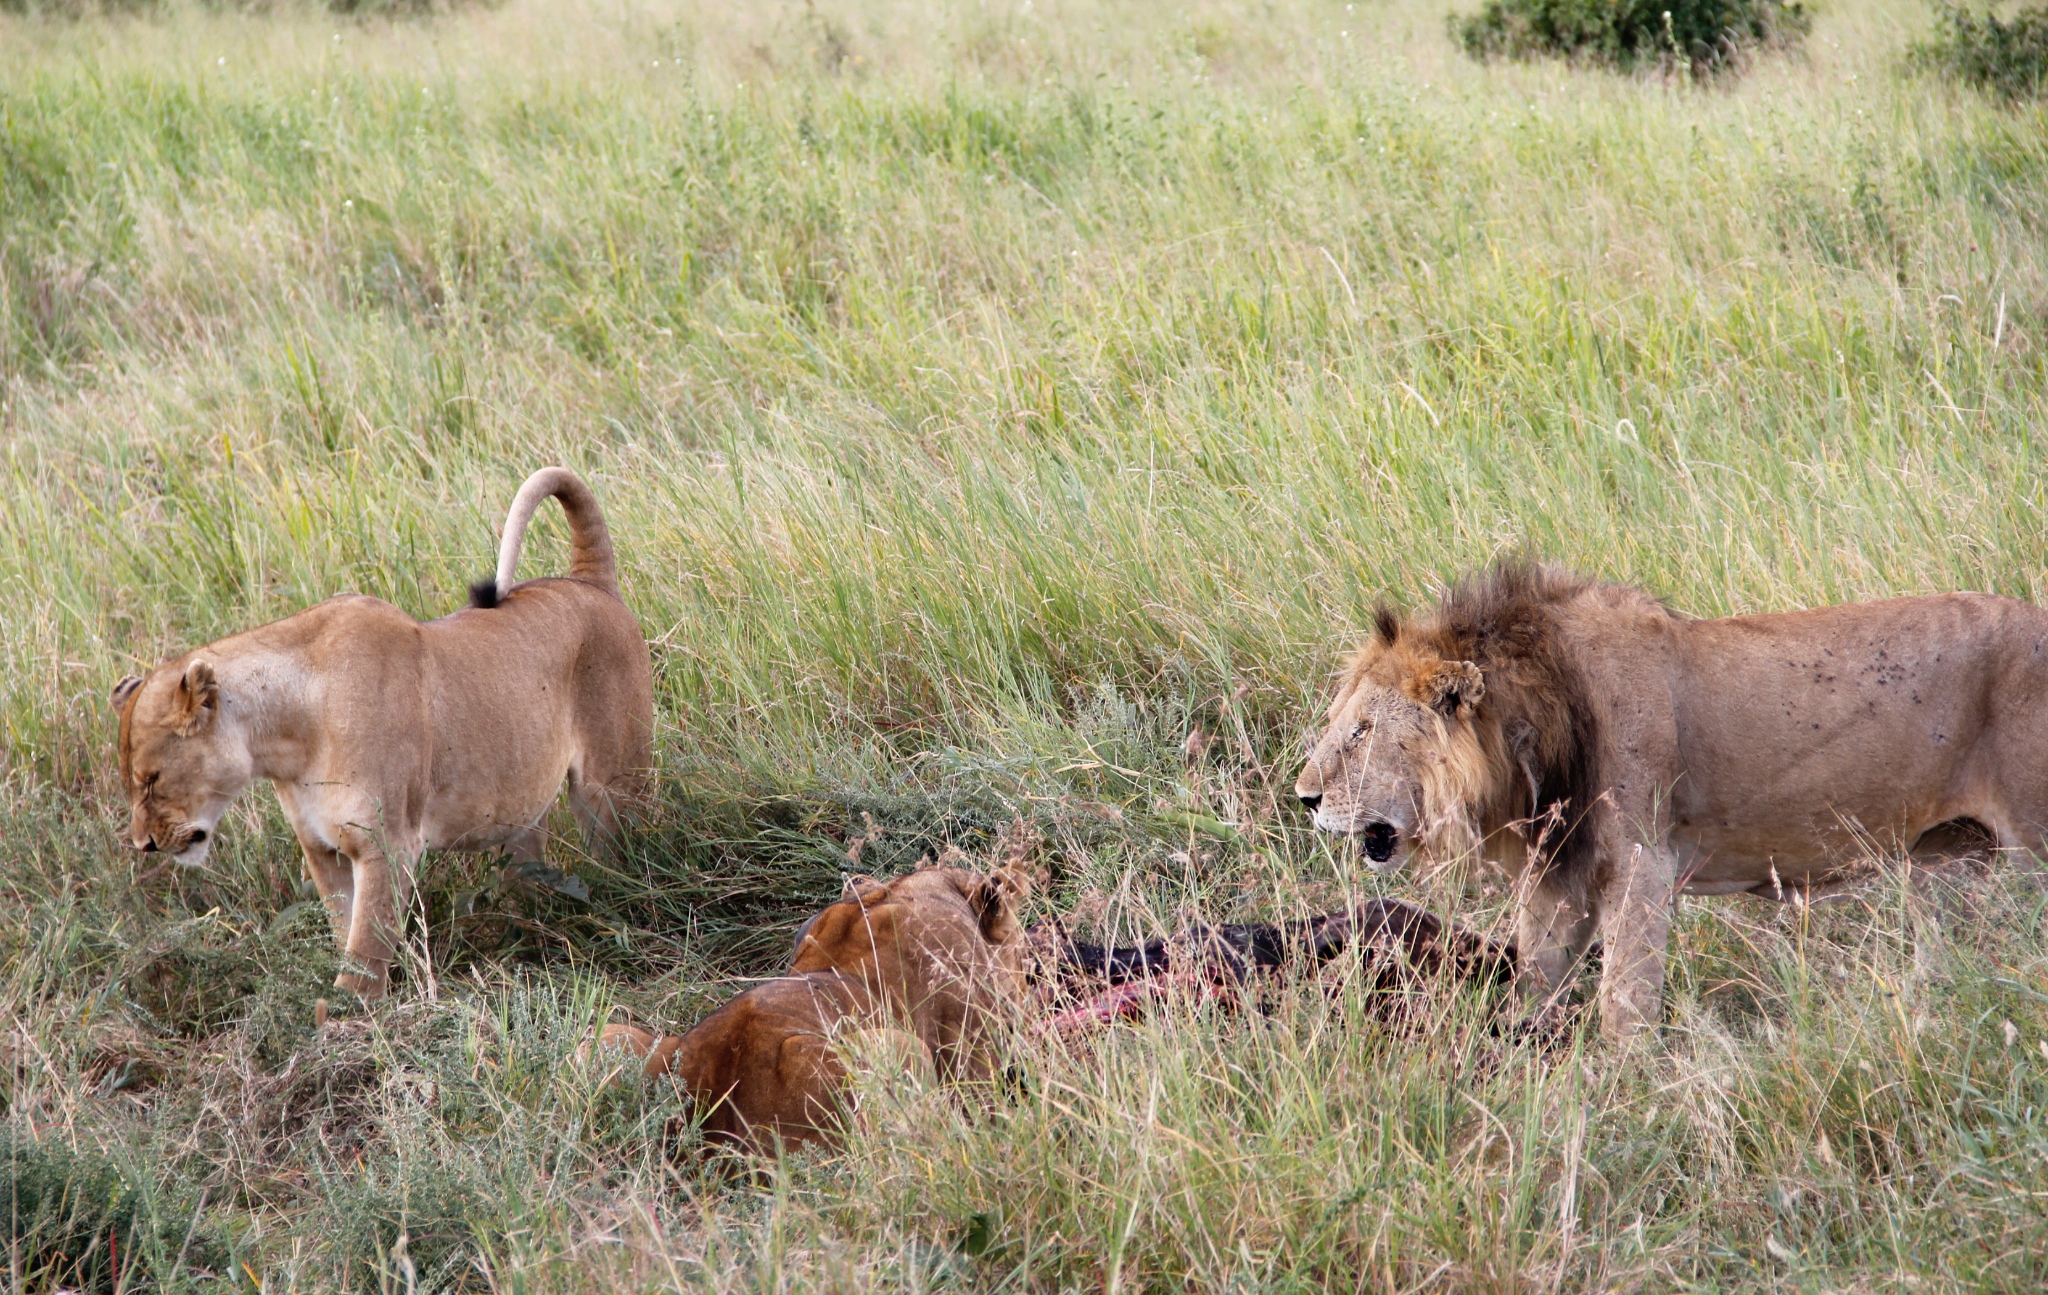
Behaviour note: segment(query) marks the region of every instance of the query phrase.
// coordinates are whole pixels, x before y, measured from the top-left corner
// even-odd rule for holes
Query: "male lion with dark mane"
[[[542,820],[566,778],[573,807],[588,837],[607,839],[644,785],[653,725],[649,650],[633,616],[619,598],[612,546],[596,500],[582,480],[564,468],[545,468],[527,479],[509,510],[495,579],[473,587],[471,607],[425,624],[375,597],[342,595],[276,622],[197,648],[115,686],[119,771],[132,809],[129,836],[134,846],[194,867],[205,860],[218,820],[252,781],[271,780],[348,961],[336,984],[371,998],[383,995],[418,858],[424,850],[508,848],[518,862],[542,858]],[[514,583],[523,537],[536,508],[550,496],[561,500],[573,534],[570,575]]]
[[[1687,618],[1641,590],[1590,581],[1552,568],[1504,563],[1452,589],[1433,612],[1408,622],[1383,608],[1343,677],[1296,791],[1321,830],[1357,838],[1376,867],[1396,867],[1418,851],[1439,860],[1476,852],[1520,877],[1516,943],[1535,992],[1555,991],[1598,933],[1606,950],[1599,999],[1604,1030],[1624,1038],[1657,1021],[1672,901],[1676,892],[1812,899],[1850,880],[1873,851],[1899,850],[1934,865],[1972,846],[2038,851],[2048,830],[2048,610],[2008,598],[1960,593],[1712,620]]]

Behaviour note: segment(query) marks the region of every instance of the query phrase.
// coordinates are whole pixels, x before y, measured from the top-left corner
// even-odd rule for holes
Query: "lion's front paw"
[[[1509,1028],[1509,1039],[1539,1051],[1550,1051],[1569,1043],[1577,1023],[1578,1013],[1574,1006],[1556,997],[1542,1003]]]
[[[388,975],[381,972],[362,970],[344,970],[336,977],[335,986],[345,992],[353,993],[365,1001],[375,1001],[384,997],[388,991]]]

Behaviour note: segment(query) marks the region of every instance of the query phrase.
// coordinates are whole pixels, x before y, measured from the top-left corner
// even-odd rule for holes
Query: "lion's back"
[[[813,977],[785,977],[759,984],[713,1012],[685,1034],[674,1056],[673,1071],[698,1104],[707,1136],[727,1140],[774,1131],[787,1140],[815,1127],[829,1109],[844,1073],[829,1043],[844,1009],[837,987]]]

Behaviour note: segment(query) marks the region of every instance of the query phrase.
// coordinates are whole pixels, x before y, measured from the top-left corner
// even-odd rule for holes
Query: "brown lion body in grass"
[[[516,862],[541,858],[541,821],[567,780],[573,806],[588,838],[608,840],[645,785],[652,728],[652,683],[648,649],[635,620],[618,596],[612,547],[597,503],[584,483],[566,469],[548,468],[527,480],[510,508],[495,581],[476,586],[473,606],[425,624],[377,598],[343,595],[269,625],[208,644],[116,686],[119,770],[131,805],[131,843],[193,866],[203,862],[220,817],[251,781],[272,781],[349,961],[337,983],[370,998],[383,995],[419,857],[424,850],[508,848]],[[514,582],[524,530],[547,497],[561,498],[573,532],[569,576]]]
[[[692,1095],[707,1141],[765,1152],[838,1140],[850,1062],[912,1070],[952,1082],[990,1079],[1001,1065],[1001,1033],[1013,1027],[1026,1000],[1026,946],[1015,910],[1030,888],[1022,873],[1004,867],[984,875],[953,867],[930,867],[884,882],[859,877],[849,884],[849,896],[816,915],[799,935],[790,973],[755,986],[709,1015],[684,1035],[660,1039],[638,1026],[610,1025],[599,1036],[599,1049],[619,1049],[637,1058],[646,1077],[671,1075]]]
[[[1384,610],[1344,676],[1296,790],[1322,830],[1358,838],[1376,865],[1396,866],[1418,851],[1442,861],[1475,851],[1519,877],[1518,947],[1533,990],[1554,992],[1597,934],[1606,945],[1599,1001],[1605,1030],[1623,1038],[1657,1021],[1672,900],[1677,892],[1814,899],[1852,880],[1874,853],[1903,852],[1930,866],[1975,849],[2039,850],[2048,831],[2048,609],[1974,593],[1915,597],[1773,615],[1691,620],[1637,589],[1596,583],[1547,568],[1504,564],[1450,592],[1435,611],[1407,623]]]

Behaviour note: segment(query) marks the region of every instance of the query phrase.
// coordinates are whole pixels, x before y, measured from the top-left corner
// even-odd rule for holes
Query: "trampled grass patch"
[[[1518,549],[1645,585],[1704,615],[1962,587],[2042,598],[2046,141],[2038,109],[1900,72],[1930,16],[1907,2],[1821,9],[1801,49],[1705,87],[1549,63],[1473,63],[1446,37],[1443,5],[1325,1],[758,4],[509,2],[407,18],[198,5],[0,23],[0,903],[0,1083],[16,1174],[127,1193],[147,1244],[115,1243],[125,1289],[1461,1289],[2039,1289],[2047,1026],[2038,893],[2017,877],[1995,883],[1929,979],[1897,894],[1804,915],[1733,900],[1683,901],[1661,1049],[1625,1060],[1586,1037],[1547,1057],[1487,1030],[1479,1003],[1432,1001],[1425,1030],[1390,1030],[1342,980],[1288,984],[1244,1015],[1192,1001],[1073,1047],[1020,1042],[1015,1075],[990,1093],[873,1092],[859,1145],[748,1178],[706,1173],[672,1094],[593,1086],[567,1060],[596,1021],[683,1026],[764,971],[850,870],[891,872],[953,847],[980,859],[1022,818],[1054,878],[1043,907],[1115,934],[1322,911],[1379,884],[1307,831],[1287,792],[1330,672],[1379,599],[1414,607],[1461,570]],[[438,615],[488,569],[510,491],[542,461],[572,464],[600,494],[657,667],[662,811],[617,864],[554,848],[591,897],[522,892],[488,859],[431,863],[397,1000],[312,1026],[333,953],[267,791],[229,815],[206,871],[182,874],[120,849],[107,690],[134,666],[349,589]],[[99,1282],[103,1216],[14,1215],[10,1263]],[[1501,898],[1406,882],[1401,893],[1483,924]],[[561,528],[544,512],[523,569],[559,568]]]

